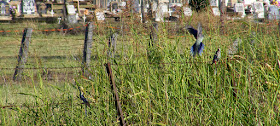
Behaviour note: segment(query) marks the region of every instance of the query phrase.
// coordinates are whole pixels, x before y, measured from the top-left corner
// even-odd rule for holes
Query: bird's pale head
[[[81,86],[79,86],[79,90],[83,92],[84,90],[85,89]]]

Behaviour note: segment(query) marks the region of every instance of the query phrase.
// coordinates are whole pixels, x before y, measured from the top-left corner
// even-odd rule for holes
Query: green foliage
[[[189,4],[194,10],[198,11],[202,10],[207,7],[209,6],[209,0],[190,0],[189,3]]]
[[[220,35],[216,30],[217,26],[210,23],[205,23],[204,28],[205,37],[204,41],[206,46],[204,52],[201,57],[191,58],[189,49],[195,40],[192,35],[186,34],[182,37],[169,38],[168,28],[166,24],[160,24],[158,38],[158,44],[148,48],[149,35],[145,34],[144,29],[132,28],[124,36],[120,35],[117,46],[116,56],[112,65],[113,76],[116,83],[125,119],[129,125],[279,125],[280,115],[279,89],[280,71],[277,61],[280,55],[277,35],[278,31],[267,26],[249,25],[244,26],[240,23],[231,22],[232,26],[228,22],[228,35]],[[94,81],[89,80],[80,75],[80,68],[50,70],[46,69],[24,70],[25,77],[22,83],[5,80],[0,80],[0,106],[10,106],[0,108],[0,125],[119,125],[114,96],[111,87],[104,65],[107,61],[106,53],[107,39],[106,35],[94,34],[93,55],[90,66]],[[83,46],[68,46],[83,42],[83,35],[67,36],[52,34],[48,36],[37,33],[31,38],[30,55],[36,54],[35,58],[29,58],[27,67],[69,67],[81,65],[81,61],[73,59],[81,55]],[[85,106],[79,98],[78,86],[83,86],[86,94],[93,97],[96,101],[91,103],[91,106],[86,108],[88,112],[85,116]],[[238,46],[238,51],[233,57],[227,56],[227,51],[237,37],[243,40]],[[21,35],[7,35],[0,40],[0,46],[11,44]],[[222,57],[217,65],[210,65],[214,54],[218,47],[222,49]],[[16,59],[1,60],[7,64],[0,63],[0,67],[15,66]],[[5,51],[18,53],[18,49],[6,48],[0,54],[1,56],[12,55]],[[13,71],[5,70],[0,72],[1,78],[6,78],[13,75]],[[41,56],[65,56],[45,59]],[[258,34],[254,37],[250,37],[253,30]],[[159,63],[166,63],[160,67]],[[256,40],[252,45],[251,40]]]

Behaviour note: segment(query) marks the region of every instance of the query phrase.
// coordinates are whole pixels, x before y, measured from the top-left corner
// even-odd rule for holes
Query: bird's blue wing
[[[201,42],[199,46],[199,49],[198,52],[200,56],[203,52],[204,48],[205,45]]]

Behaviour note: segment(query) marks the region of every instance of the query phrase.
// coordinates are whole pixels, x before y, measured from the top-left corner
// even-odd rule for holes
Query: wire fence
[[[203,61],[205,62],[201,61],[200,62],[198,61],[192,61],[190,62],[169,62],[153,63],[120,63],[110,64],[113,66],[126,66],[143,65],[173,65],[178,64],[176,65],[193,64],[202,64],[213,65],[212,62],[213,61]],[[34,70],[39,69],[76,69],[81,68],[81,65],[77,65],[79,66],[72,66],[56,67],[34,67],[20,68],[4,67],[0,68],[0,70],[7,70],[24,69]],[[229,59],[231,60],[227,60],[219,61],[218,64],[225,64],[229,62],[231,63],[233,63],[229,61],[235,61],[239,59]],[[100,64],[97,64],[93,65],[89,65],[89,67],[103,66],[105,65]]]
[[[177,64],[191,64],[195,63],[206,64],[211,64],[212,61],[202,62],[198,62],[192,61],[194,62],[172,62],[152,63],[134,63],[136,64],[127,63],[111,64],[114,65],[118,66],[133,65],[158,65]],[[81,65],[56,67],[30,67],[33,64],[29,64],[30,66],[25,68],[23,68],[1,67],[0,70],[6,70],[25,69],[33,70],[38,69],[76,69],[81,68]],[[33,31],[38,32],[43,32],[70,31],[74,29],[83,28],[88,26],[88,24],[84,25],[82,25],[65,29],[58,28],[57,30],[56,28],[50,29],[45,29],[41,30],[37,29],[33,29]],[[79,46],[79,47],[83,47],[85,45],[83,44],[73,44],[69,45],[59,45],[47,46],[48,48],[57,47],[57,50],[59,47],[59,51],[66,50],[71,50],[67,48],[68,46],[70,48],[75,48]],[[18,56],[1,56],[0,59],[12,59],[16,60]],[[4,29],[0,30],[0,33],[7,32],[23,32],[23,30],[2,30]],[[0,49],[7,48],[7,49],[12,48],[20,49],[20,46],[2,46]],[[61,40],[66,39],[64,40],[68,41],[67,38],[62,38],[64,39],[58,38],[49,38],[45,40],[51,41],[54,40]],[[30,47],[35,48],[40,47],[45,48],[47,48],[42,45],[30,45]],[[134,42],[129,44],[130,46],[134,46],[136,49],[139,46],[141,46]],[[145,55],[134,55],[131,57],[147,57],[147,54],[143,54]],[[121,28],[110,26],[105,26],[106,28],[117,29],[121,29]],[[185,36],[174,36],[170,35],[167,37],[171,38],[182,37],[187,37]],[[128,39],[121,39],[118,41],[132,41],[134,40]],[[71,41],[78,41],[76,40],[84,41],[84,39],[73,39],[72,37]],[[94,41],[96,41],[100,40],[104,42],[105,41],[100,39],[102,38],[93,38]],[[31,56],[31,57],[40,59],[43,56]],[[105,57],[108,55],[100,56],[100,55],[97,57]],[[66,55],[64,57],[70,57],[72,56]],[[104,47],[104,51],[108,49]],[[97,66],[95,65],[93,66],[88,66],[91,67]],[[140,48],[145,48],[146,50],[146,47],[142,47]],[[82,58],[81,57],[79,61],[81,61]],[[65,49],[62,48],[65,47],[67,47]],[[43,40],[45,39],[41,39],[39,40]],[[98,24],[93,24],[96,25]],[[104,40],[107,41],[109,40]],[[146,40],[149,41],[151,40]],[[1,62],[4,63],[6,62]],[[59,63],[61,62],[56,62]],[[221,62],[224,63],[226,62]]]

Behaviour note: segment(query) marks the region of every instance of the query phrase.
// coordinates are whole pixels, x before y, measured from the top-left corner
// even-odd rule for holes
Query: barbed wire
[[[179,64],[183,65],[181,64],[193,64],[197,63],[202,64],[206,64],[211,65],[212,63],[212,61],[195,61],[189,62],[191,61],[187,62],[189,61],[185,62],[170,62],[154,63],[124,63],[110,64],[113,66],[124,66],[141,65],[166,65]],[[78,66],[72,66],[56,67],[38,67],[22,68],[13,68],[9,67],[3,68],[5,67],[0,68],[0,70],[22,69],[77,69],[83,67],[80,65]],[[220,64],[225,64],[229,61],[236,61],[234,60],[228,60],[226,61],[220,61]],[[100,65],[90,65],[89,67],[103,66],[103,64],[98,64]]]

